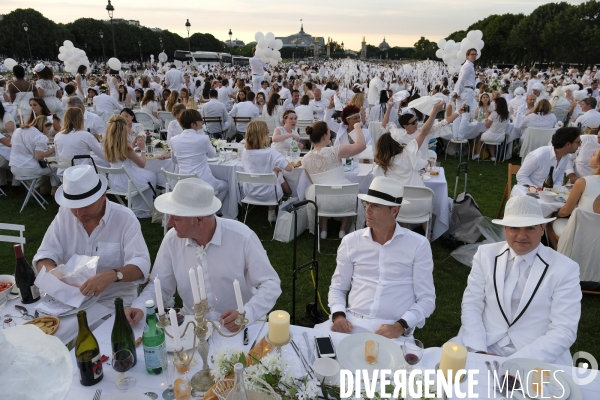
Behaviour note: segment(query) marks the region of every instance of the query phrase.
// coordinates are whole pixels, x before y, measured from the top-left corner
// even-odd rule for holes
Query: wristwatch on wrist
[[[410,336],[412,333],[413,329],[410,328],[408,324],[404,319],[399,319],[401,320],[395,321],[397,322],[404,328],[403,336]]]
[[[118,282],[122,280],[123,278],[123,273],[116,269],[112,269],[116,272],[117,277],[117,281],[115,282]]]
[[[345,319],[346,315],[345,312],[344,312],[338,311],[340,312],[334,312],[332,316],[332,322],[336,322],[335,321],[338,316],[343,316]]]

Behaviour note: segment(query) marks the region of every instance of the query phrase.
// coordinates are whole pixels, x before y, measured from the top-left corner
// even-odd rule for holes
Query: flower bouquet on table
[[[224,146],[227,142],[226,140],[213,138],[211,139],[211,143],[213,146],[218,151],[223,150]]]
[[[492,92],[500,91],[500,90],[502,86],[502,82],[497,78],[493,79],[488,83],[489,87]]]

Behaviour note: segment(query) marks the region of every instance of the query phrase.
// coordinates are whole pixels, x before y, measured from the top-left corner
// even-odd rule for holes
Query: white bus
[[[232,61],[234,66],[238,66],[236,65],[243,66],[248,66],[249,64],[249,57],[237,56],[233,56],[233,60]]]
[[[174,55],[174,59],[184,62],[186,61],[193,64],[206,66],[221,65],[221,61],[218,53],[214,52],[208,52],[198,51],[192,52],[181,50],[177,50]]]

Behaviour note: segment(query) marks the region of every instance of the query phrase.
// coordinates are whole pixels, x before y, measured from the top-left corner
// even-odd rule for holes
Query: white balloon
[[[4,61],[4,66],[10,71],[12,71],[13,67],[18,64],[17,61],[11,58],[6,58]]]
[[[264,50],[264,56],[267,58],[272,58],[273,54],[273,50],[270,48],[268,48]]]
[[[57,60],[64,61],[64,54],[59,53],[57,57],[59,59]]]
[[[477,60],[480,58],[482,53],[479,51],[477,56],[476,59]]]
[[[280,52],[277,50],[273,50],[272,54],[272,58],[276,60],[279,60],[281,55],[280,56]]]
[[[469,31],[466,36],[466,38],[470,41],[475,41],[476,39],[476,31]]]
[[[114,70],[120,70],[121,68],[121,63],[118,59],[113,57],[114,58],[110,58],[107,63],[110,68]],[[174,63],[177,64],[177,62]]]
[[[64,52],[65,58],[69,59],[69,58],[73,57],[73,51],[70,49],[68,49]]]
[[[265,63],[268,63],[269,62],[269,58],[263,56],[262,58],[261,56],[261,60]]]
[[[274,38],[273,39],[269,39],[267,42],[267,46],[272,49],[274,49],[276,44],[276,42]]]
[[[445,53],[444,50],[440,48],[436,52],[436,57],[440,58],[444,58],[443,57]]]
[[[267,40],[264,38],[257,42],[257,48],[266,49],[267,47]]]
[[[462,51],[458,51],[456,54],[456,59],[461,62],[465,60],[466,60],[466,53]]]
[[[64,46],[60,46],[59,48],[59,52],[62,53],[64,53],[66,49],[66,47]]]
[[[437,45],[439,49],[444,49],[444,48],[446,44],[446,40],[443,38],[442,38],[437,41]]]
[[[449,62],[451,59],[451,55],[447,53],[445,54],[444,54],[443,58],[442,58],[445,63],[449,63]]]
[[[257,42],[261,41],[265,37],[263,33],[259,31],[260,32],[256,32],[254,37]]]
[[[281,39],[276,39],[276,44],[274,49],[276,50],[280,50],[283,46],[283,43]]]
[[[268,42],[270,40],[272,39],[275,39],[275,37],[273,33],[272,32],[268,32],[265,36],[265,40],[266,38]]]
[[[64,46],[69,49],[74,47],[73,43],[69,40],[65,40],[63,43]]]
[[[452,49],[453,45],[454,47],[455,42],[454,40],[450,40],[446,42],[445,49],[447,50]]]
[[[479,49],[477,50],[480,51],[484,46],[484,41],[482,40],[478,40],[475,44],[475,48]]]
[[[257,47],[255,52],[255,56],[261,58],[264,56],[264,49]]]
[[[481,30],[477,30],[473,32],[475,32],[475,38],[476,42],[478,40],[482,40],[483,34]]]

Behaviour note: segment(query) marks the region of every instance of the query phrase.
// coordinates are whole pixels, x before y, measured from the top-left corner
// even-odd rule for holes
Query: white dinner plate
[[[103,397],[102,400],[147,400],[151,398],[141,393],[119,393],[110,396],[106,398]]]
[[[560,382],[565,389],[562,397],[556,397],[556,400],[582,400],[583,398],[581,391],[569,375],[563,372],[558,372],[556,375],[556,379]],[[524,369],[523,371],[527,378],[528,372],[536,368],[551,371],[552,376],[554,377],[554,371],[560,370],[562,369],[547,363],[531,359],[516,358],[506,360],[517,364]],[[533,399],[542,399],[541,394],[536,394],[527,381],[525,386],[529,389],[529,393]],[[548,398],[548,394],[544,393],[545,398]]]
[[[400,368],[405,362],[401,348],[398,344],[391,340],[382,336],[371,333],[357,333],[348,336],[341,341],[337,347],[336,352],[337,357],[342,368],[353,371],[359,369],[361,370],[366,369],[371,373],[375,370],[384,369],[389,369],[394,371]],[[377,363],[373,364],[368,364],[365,360],[364,352],[365,344],[368,340],[373,340],[379,343],[379,354]]]
[[[185,350],[189,350],[193,348],[194,342],[194,332],[193,325],[190,325],[184,337],[180,339],[181,343]],[[167,350],[169,352],[173,352],[175,348],[173,339],[167,335],[165,335]],[[184,323],[179,327],[179,333],[181,334],[189,321],[194,321],[194,315],[186,315],[184,319]],[[209,323],[206,338],[207,339],[212,335],[213,329],[212,324]],[[168,333],[171,334],[171,325],[165,328]]]
[[[218,158],[216,157],[212,157],[214,158],[209,158],[208,157],[207,162],[211,163],[209,162],[217,162],[218,160]]]
[[[80,307],[71,310],[59,315],[55,316],[60,317],[76,314],[78,311],[87,309],[97,302],[99,300],[99,296],[92,296],[84,301],[81,305]],[[45,295],[42,300],[42,302],[48,303],[49,302],[55,301],[55,299],[49,295]]]

